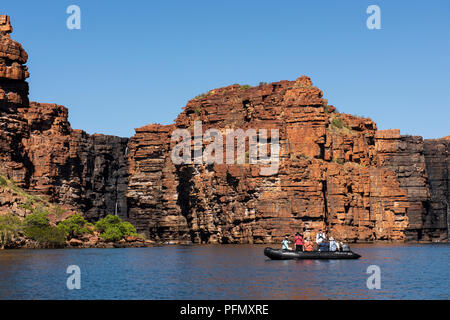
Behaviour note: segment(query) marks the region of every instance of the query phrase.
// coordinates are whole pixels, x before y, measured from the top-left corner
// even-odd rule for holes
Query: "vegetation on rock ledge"
[[[122,221],[120,217],[113,215],[108,215],[94,224],[90,223],[79,213],[73,214],[64,220],[57,223],[53,222],[55,217],[60,217],[64,210],[62,207],[49,203],[43,198],[29,194],[24,190],[19,187],[13,182],[0,175],[0,188],[7,190],[13,194],[20,196],[23,202],[17,207],[24,210],[26,215],[23,220],[12,212],[6,214],[0,215],[0,249],[18,247],[17,243],[25,243],[27,239],[33,240],[41,247],[48,247],[52,248],[65,246],[67,240],[74,239],[82,239],[97,234],[107,242],[113,242],[121,240],[128,236],[133,236],[138,238],[145,239],[145,236],[137,234],[136,230],[132,224],[126,221]]]
[[[22,224],[21,220],[17,217],[10,213],[5,215],[0,215],[0,248],[3,249],[7,246],[13,244],[16,238],[17,238],[21,235],[22,231]]]
[[[135,229],[131,223],[122,221],[119,216],[111,215],[107,215],[106,217],[100,220],[96,224],[96,229],[100,232],[100,236],[107,241],[117,241],[127,236],[133,236],[137,237],[138,235]]]

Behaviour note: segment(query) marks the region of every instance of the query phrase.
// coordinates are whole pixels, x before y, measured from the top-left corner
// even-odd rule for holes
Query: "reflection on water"
[[[149,248],[123,249],[24,250],[0,251],[0,299],[450,299],[450,290],[448,284],[450,279],[449,260],[450,245],[438,245],[402,245],[382,246],[378,245],[354,246],[353,250],[362,255],[360,260],[312,260],[272,261],[263,256],[264,246],[173,246]],[[78,265],[81,269],[81,290],[67,290],[66,285],[66,268],[70,265]],[[381,269],[381,290],[368,290],[365,282],[369,276],[366,272],[368,265],[378,265]]]

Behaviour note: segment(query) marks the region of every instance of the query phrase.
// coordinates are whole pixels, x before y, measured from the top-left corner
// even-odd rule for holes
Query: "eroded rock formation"
[[[68,121],[68,111],[65,107],[54,104],[28,103],[28,84],[24,81],[29,75],[26,67],[27,55],[20,44],[10,39],[9,34],[12,30],[8,16],[0,16],[0,173],[14,180],[19,186],[35,193],[44,195],[51,201],[60,203],[82,212],[92,221],[111,213],[126,217],[127,209],[125,194],[127,186],[128,171],[126,158],[127,138],[101,135],[89,135],[80,130],[73,130]]]
[[[378,165],[376,138],[376,125],[371,120],[338,113],[322,97],[322,92],[313,86],[309,78],[303,76],[296,81],[285,81],[248,88],[235,85],[211,91],[202,98],[191,100],[172,126],[151,125],[136,130],[136,134],[130,141],[130,181],[127,194],[130,206],[130,218],[141,231],[157,239],[189,239],[198,243],[246,243],[279,242],[283,236],[303,229],[311,234],[324,227],[338,238],[351,241],[404,240],[408,221],[407,210],[409,204],[406,191],[401,188],[395,172]],[[170,134],[176,128],[193,129],[195,120],[202,120],[203,132],[213,127],[225,134],[226,129],[280,129],[280,166],[278,172],[270,176],[262,175],[260,166],[250,164],[174,165],[169,157],[175,143],[170,141]]]
[[[430,239],[438,239],[445,240],[445,238],[449,239],[450,225],[450,137],[433,140],[425,140],[424,147],[424,152],[428,176],[428,185],[430,192],[430,202],[427,214],[422,217],[422,229],[418,231],[422,234],[421,235]]]
[[[235,85],[213,90],[190,101],[172,125],[151,124],[138,129],[131,139],[100,135],[90,135],[80,130],[73,130],[68,121],[68,110],[60,105],[28,102],[28,71],[25,65],[28,57],[21,45],[10,38],[11,26],[8,16],[0,16],[0,174],[14,180],[19,186],[75,211],[80,211],[92,222],[111,212],[130,221],[152,241],[211,243],[262,243],[279,242],[285,235],[304,230],[306,235],[313,236],[320,227],[339,239],[347,241],[406,240],[423,240],[444,241],[448,238],[449,222],[449,139],[424,140],[420,137],[402,136],[398,130],[378,131],[373,120],[340,113],[324,99],[322,91],[314,86],[308,77],[303,76],[294,81],[284,81],[252,87]],[[228,129],[279,130],[280,147],[278,169],[271,173],[264,171],[265,165],[248,163],[251,156],[248,151],[232,164],[202,163],[175,164],[170,156],[177,141],[170,139],[175,129],[186,129],[194,137],[195,121],[201,121],[201,132],[195,134],[202,136],[210,129],[217,129],[224,137]],[[4,205],[0,212],[14,211],[13,196],[0,200]],[[206,138],[197,147],[203,150],[210,145]],[[192,144],[190,153],[195,156],[195,149]]]
[[[28,59],[28,55],[22,47],[20,43],[14,41],[10,38],[10,34],[13,30],[8,16],[0,15],[0,103],[8,102],[25,105],[28,105],[28,85],[25,79],[29,77],[29,74],[26,66],[24,66]]]

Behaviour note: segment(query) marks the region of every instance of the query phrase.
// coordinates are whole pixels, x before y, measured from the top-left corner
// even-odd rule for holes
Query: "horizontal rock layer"
[[[424,140],[424,153],[428,175],[428,185],[430,193],[430,202],[427,208],[427,214],[422,217],[422,229],[418,230],[420,234],[433,239],[439,239],[443,240],[449,236],[450,228],[450,138],[445,139]]]
[[[32,103],[29,107],[17,109],[17,113],[12,116],[5,115],[0,127],[2,166],[1,173],[15,180],[21,187],[46,196],[51,201],[69,206],[75,210],[81,211],[89,220],[94,221],[110,213],[116,213],[122,217],[127,217],[127,208],[125,194],[127,186],[127,180],[128,172],[126,158],[126,151],[128,139],[111,136],[99,135],[89,135],[80,130],[72,130],[67,119],[68,113],[66,108],[59,105]]]
[[[321,228],[343,241],[410,240],[444,241],[448,239],[449,221],[449,138],[424,141],[421,137],[401,136],[399,130],[378,131],[375,123],[369,119],[340,113],[324,99],[322,91],[315,87],[308,77],[303,76],[295,81],[284,81],[252,87],[235,85],[212,90],[190,101],[172,125],[151,124],[138,129],[131,139],[100,135],[92,135],[70,128],[67,108],[54,104],[28,103],[28,85],[27,54],[20,44],[10,39],[11,26],[8,16],[0,16],[0,174],[16,181],[17,185],[65,206],[66,210],[80,211],[92,222],[111,212],[130,221],[152,241],[211,243],[263,243],[278,242],[287,234],[303,230],[306,236],[313,236]],[[171,155],[178,141],[170,139],[177,128],[187,130],[190,136],[202,137],[209,129],[215,129],[224,137],[228,129],[268,130],[269,142],[259,142],[258,146],[265,149],[269,156],[276,152],[268,146],[276,139],[269,130],[278,130],[280,149],[275,171],[269,172],[265,164],[249,164],[254,155],[248,149],[228,164],[198,162],[198,150],[208,150],[212,146],[208,139],[203,139],[188,151],[191,163],[180,164],[173,161]],[[15,194],[1,192],[0,213],[12,211],[22,216],[27,213],[15,206]],[[196,125],[196,121],[201,121],[201,130]],[[223,159],[228,155],[223,149]]]
[[[285,235],[304,230],[307,235],[313,236],[320,227],[326,229],[337,238],[349,241],[405,240],[409,224],[408,209],[412,205],[396,171],[381,162],[383,158],[379,151],[384,148],[375,124],[369,119],[340,114],[322,98],[322,92],[313,86],[309,78],[303,76],[294,82],[286,81],[249,88],[235,85],[211,91],[198,99],[191,100],[172,126],[151,125],[138,129],[130,141],[130,177],[127,195],[130,211],[130,219],[140,231],[157,240],[190,240],[197,243],[262,243],[279,242]],[[174,165],[169,154],[175,145],[169,138],[175,128],[186,128],[193,133],[195,121],[202,121],[202,132],[214,127],[224,133],[228,129],[280,129],[280,163],[278,172],[272,175],[263,174],[260,165],[244,164],[192,164]]]
[[[9,17],[4,15],[0,15],[0,109],[5,108],[4,104],[7,103],[19,104],[24,106],[28,106],[28,85],[24,80],[30,76],[27,68],[24,64],[28,61],[28,56],[21,44],[11,39],[9,34],[12,30]]]

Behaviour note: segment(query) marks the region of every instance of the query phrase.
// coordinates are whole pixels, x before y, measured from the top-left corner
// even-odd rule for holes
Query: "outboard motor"
[[[342,251],[345,252],[349,252],[350,251],[350,247],[346,244],[343,244],[342,247]]]

